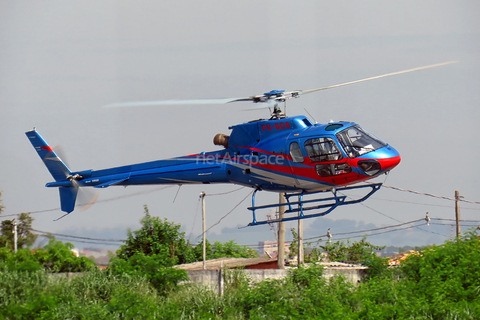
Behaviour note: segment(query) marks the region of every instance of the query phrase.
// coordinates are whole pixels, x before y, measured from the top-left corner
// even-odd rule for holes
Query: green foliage
[[[428,305],[436,305],[428,310],[434,315],[443,314],[450,310],[457,309],[468,309],[474,306],[478,311],[480,304],[480,242],[475,231],[469,231],[463,237],[448,241],[442,245],[429,247],[417,255],[410,255],[401,266],[401,270],[404,277],[404,281],[417,296]]]
[[[3,213],[5,206],[3,206],[2,193],[1,189],[0,192],[0,215]]]
[[[206,243],[206,259],[216,259],[225,257],[236,258],[253,258],[258,257],[258,253],[253,249],[245,246],[239,245],[233,240],[223,243],[215,241],[213,245],[207,240]],[[196,246],[194,250],[196,261],[201,261],[203,258],[203,241]]]
[[[325,250],[330,261],[348,261],[358,263],[362,263],[369,259],[375,250],[382,250],[384,247],[374,245],[366,241],[365,236],[362,240],[351,243],[348,240],[346,243],[342,241],[332,242],[328,242],[321,248]]]
[[[13,253],[10,249],[4,247],[0,249],[0,268],[3,268],[7,270],[23,272],[32,272],[42,270],[42,264],[38,260],[38,259],[35,255],[31,253],[29,249],[19,249],[17,253]]]
[[[116,274],[141,275],[147,278],[150,282],[160,293],[164,294],[176,288],[176,283],[183,280],[187,280],[186,272],[180,269],[173,269],[173,265],[199,261],[203,259],[202,243],[194,247],[184,239],[184,233],[180,231],[181,225],[151,216],[145,204],[144,209],[145,214],[141,221],[141,229],[134,231],[129,231],[127,241],[117,252],[117,256],[110,261],[110,269]],[[207,259],[226,257],[256,257],[257,253],[253,249],[238,245],[233,240],[225,243],[215,242],[212,246],[207,240]]]
[[[43,271],[29,273],[9,272],[0,272],[0,283],[2,283],[2,290],[0,290],[0,318],[13,319],[143,319],[154,318],[162,313],[158,306],[161,301],[147,281],[141,277],[123,276],[117,276],[108,272],[96,271],[88,272],[80,276],[71,279],[63,278],[53,278]]]
[[[408,258],[399,270],[399,277],[385,276],[370,277],[360,284],[352,284],[341,277],[327,279],[321,276],[323,269],[317,265],[305,266],[290,270],[286,278],[253,283],[238,271],[225,271],[226,286],[222,296],[208,288],[192,285],[184,285],[173,291],[165,291],[160,296],[150,280],[139,272],[127,271],[141,265],[141,270],[154,269],[164,257],[170,259],[168,250],[156,256],[135,256],[136,263],[123,265],[125,272],[100,271],[86,272],[83,276],[70,279],[49,277],[44,271],[30,272],[9,271],[0,269],[0,319],[204,319],[398,319],[480,319],[480,302],[478,297],[480,292],[480,242],[477,235],[472,232],[463,238],[447,242],[440,246],[434,246]],[[368,254],[358,260],[368,259]],[[164,277],[163,270],[159,269],[160,274]],[[5,251],[0,251],[0,255],[5,255]]]
[[[6,247],[12,250],[14,249],[14,241],[13,226],[14,220],[17,225],[17,247],[20,248],[33,245],[37,237],[38,236],[31,232],[33,220],[35,220],[27,213],[21,213],[18,217],[12,220],[3,220],[1,224],[0,247]],[[1,198],[0,200],[0,214],[3,209],[1,205]]]
[[[304,242],[304,263],[314,263],[319,261],[322,255],[323,250],[318,246],[321,239],[317,241],[313,242]],[[298,254],[298,234],[295,228],[291,228],[293,239],[289,247],[289,257],[292,258]]]
[[[315,287],[319,285],[323,285],[325,281],[322,277],[323,272],[324,268],[316,264],[309,266],[300,266],[297,268],[291,269],[289,273],[289,278],[293,284],[299,287]]]
[[[171,265],[179,263],[179,264],[191,262],[195,261],[194,257],[193,248],[188,244],[184,238],[184,233],[180,231],[180,225],[173,222],[169,222],[166,218],[162,221],[159,217],[151,217],[148,208],[145,204],[144,209],[145,216],[141,219],[141,229],[134,231],[129,231],[127,241],[117,252],[117,256],[122,259],[127,259],[139,253],[143,253],[145,256],[168,253],[169,261]]]
[[[147,279],[158,292],[164,294],[176,288],[176,285],[179,281],[188,280],[185,270],[172,268],[172,260],[166,251],[162,254],[145,255],[144,253],[136,253],[127,259],[123,259],[116,257],[111,260],[110,269],[113,274],[136,276],[142,276]]]
[[[163,221],[157,217],[152,217],[149,212],[148,208],[145,204],[144,209],[145,214],[141,221],[142,227],[138,230],[132,232],[128,231],[128,238],[125,243],[117,252],[117,256],[110,261],[110,268],[113,273],[120,275],[143,276],[156,288],[159,293],[165,294],[174,289],[179,281],[188,279],[185,270],[171,268],[178,263],[183,263],[195,261],[195,256],[193,248],[184,240],[184,233],[179,231],[181,226],[165,219]]]
[[[214,258],[228,257],[237,258],[253,258],[258,257],[258,253],[254,249],[244,246],[238,245],[234,240],[230,240],[230,241],[223,243],[216,241],[213,246],[212,250],[212,254]]]
[[[12,271],[27,271],[31,272],[39,270],[44,270],[55,273],[62,272],[82,272],[96,269],[95,262],[85,257],[76,257],[71,250],[74,245],[51,239],[49,243],[43,248],[37,249],[34,251],[25,248],[19,249],[16,254],[6,248],[0,248],[0,266]]]
[[[74,246],[70,243],[64,243],[54,239],[50,239],[48,244],[42,248],[35,250],[34,255],[38,260],[46,271],[57,273],[58,272],[79,272],[88,271],[96,269],[96,263],[86,257],[76,257],[72,251]]]

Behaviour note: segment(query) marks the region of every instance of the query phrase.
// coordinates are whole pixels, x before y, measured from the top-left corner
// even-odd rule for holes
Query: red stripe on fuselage
[[[239,146],[233,146],[235,147],[247,149],[258,152],[264,153],[266,154],[278,156],[286,159],[291,160],[291,156],[284,154],[279,154],[272,152],[267,151],[260,149],[251,147]]]

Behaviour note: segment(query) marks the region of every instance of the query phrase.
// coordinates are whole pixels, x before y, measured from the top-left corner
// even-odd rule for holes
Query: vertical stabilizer
[[[33,146],[51,174],[56,181],[61,181],[66,180],[67,176],[71,175],[71,171],[66,164],[62,161],[51,147],[47,143],[39,133],[34,129],[34,130],[26,132],[26,134]]]
[[[69,182],[59,187],[61,210],[68,213],[73,212],[79,187],[75,180],[72,180],[71,170],[68,167],[35,129],[32,130],[25,133],[40,157],[53,177],[58,182],[64,181]]]

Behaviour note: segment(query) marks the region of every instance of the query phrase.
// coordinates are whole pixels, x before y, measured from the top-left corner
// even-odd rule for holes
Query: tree
[[[321,238],[315,242],[304,242],[304,263],[318,262],[323,252],[321,248],[317,246],[320,242]],[[293,239],[289,247],[289,257],[292,258],[298,254],[298,234],[295,228],[291,228]]]
[[[207,240],[206,243],[206,260],[215,259],[227,257],[236,258],[253,258],[258,257],[258,253],[254,249],[244,246],[238,244],[233,240],[223,243],[215,241],[213,245]],[[196,246],[194,250],[195,252],[196,260],[199,261],[203,259],[203,241]]]
[[[365,236],[362,240],[351,243],[348,241],[345,243],[341,241],[333,242],[328,242],[320,248],[324,249],[327,254],[330,261],[349,261],[359,263],[363,263],[374,254],[374,251],[382,250],[385,246],[375,246],[367,241]]]
[[[0,268],[5,267],[11,271],[35,271],[43,269],[48,272],[54,273],[61,272],[76,272],[91,271],[96,269],[95,262],[85,257],[76,257],[72,251],[73,247],[72,243],[64,243],[51,238],[49,242],[45,247],[37,249],[34,251],[25,248],[19,249],[16,255],[6,247],[0,248]]]
[[[17,245],[19,249],[25,246],[31,246],[37,240],[37,235],[33,234],[31,230],[32,228],[32,224],[34,219],[27,213],[21,213],[18,217],[14,219],[17,226]],[[0,247],[6,247],[13,251],[14,245],[13,220],[4,220],[1,224]]]
[[[172,260],[165,264],[171,265],[191,262],[195,260],[192,246],[184,239],[184,232],[180,232],[181,225],[170,222],[166,219],[162,220],[158,217],[152,217],[149,212],[148,206],[145,204],[144,209],[145,216],[141,219],[141,229],[134,231],[128,231],[128,237],[125,243],[117,252],[117,256],[122,259],[127,259],[136,254],[141,253],[147,256],[162,254]]]
[[[158,292],[164,294],[169,291],[176,288],[176,284],[180,281],[188,279],[186,272],[184,270],[171,268],[176,264],[194,261],[194,254],[192,246],[185,241],[183,232],[180,232],[180,225],[150,215],[147,205],[144,205],[144,211],[145,215],[141,220],[141,229],[134,231],[128,231],[128,238],[117,252],[117,256],[110,261],[110,269],[113,273],[117,274],[140,275],[148,279]]]
[[[2,203],[3,203],[2,196],[2,191],[0,191],[0,215],[2,214],[5,207],[4,207]]]
[[[412,289],[429,302],[450,300],[453,301],[464,301],[470,303],[480,303],[479,293],[480,289],[480,241],[478,235],[474,229],[465,233],[462,237],[458,237],[451,241],[447,241],[442,245],[433,245],[416,254],[409,255],[407,259],[401,264],[401,269],[406,281],[411,285]]]

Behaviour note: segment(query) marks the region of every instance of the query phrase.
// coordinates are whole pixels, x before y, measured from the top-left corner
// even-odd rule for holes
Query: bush
[[[62,272],[79,272],[88,271],[96,269],[95,262],[85,257],[76,257],[71,250],[74,245],[51,239],[45,247],[32,251],[29,249],[19,249],[16,254],[6,248],[0,248],[0,266],[12,271],[29,271],[31,272],[43,269],[47,271],[55,273]]]
[[[142,253],[136,253],[127,259],[123,259],[116,257],[111,260],[110,269],[113,274],[118,275],[126,274],[132,276],[138,276],[145,277],[159,293],[164,294],[174,289],[179,281],[188,280],[187,274],[184,270],[172,268],[169,256],[165,254],[146,255]]]
[[[417,299],[424,302],[428,311],[435,317],[447,317],[448,315],[461,314],[460,319],[474,312],[479,318],[480,316],[480,243],[476,232],[467,232],[464,237],[449,241],[439,246],[430,246],[417,255],[410,255],[402,264],[401,269],[404,279],[402,280],[414,294]]]
[[[115,319],[154,318],[160,314],[162,300],[158,296],[155,291],[143,277],[129,276],[118,276],[108,272],[96,270],[70,279],[66,278],[53,278],[43,271],[32,272],[28,273],[13,271],[6,271],[0,272],[0,282],[2,286],[0,293],[0,318],[15,319]]]

